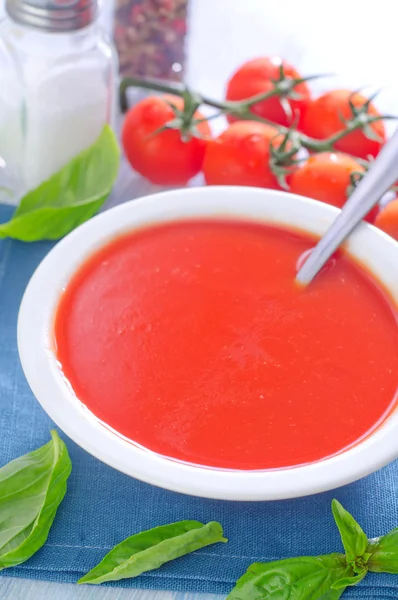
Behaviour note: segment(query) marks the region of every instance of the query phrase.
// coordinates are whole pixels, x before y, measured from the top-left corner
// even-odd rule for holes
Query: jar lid
[[[49,32],[68,32],[77,30],[86,27],[96,19],[98,10],[98,0],[6,0],[6,10],[11,19],[20,24],[37,28]]]

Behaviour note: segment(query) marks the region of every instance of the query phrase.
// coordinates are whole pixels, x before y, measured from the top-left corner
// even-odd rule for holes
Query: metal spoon
[[[346,203],[341,212],[321,239],[311,252],[306,260],[297,273],[296,280],[303,285],[307,285],[315,276],[340,245],[359,223],[362,219],[376,204],[383,195],[398,179],[398,128],[394,134],[384,146],[364,177],[359,183]]]

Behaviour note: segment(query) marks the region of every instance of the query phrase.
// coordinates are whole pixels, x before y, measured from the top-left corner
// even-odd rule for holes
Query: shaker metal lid
[[[6,10],[11,19],[20,24],[31,26],[49,32],[68,32],[84,28],[94,21],[97,15],[98,9],[98,0],[6,0]]]

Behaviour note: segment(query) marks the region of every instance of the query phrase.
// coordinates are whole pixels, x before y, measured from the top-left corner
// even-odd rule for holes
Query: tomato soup
[[[381,286],[363,268],[341,252],[305,290],[297,286],[294,280],[299,259],[315,242],[303,234],[259,224],[238,221],[210,220],[177,222],[151,227],[120,237],[95,253],[75,274],[61,298],[55,320],[55,340],[58,362],[77,397],[100,420],[142,447],[173,459],[214,467],[248,470],[280,468],[318,461],[342,451],[373,431],[395,406],[398,372],[398,335],[395,306]]]

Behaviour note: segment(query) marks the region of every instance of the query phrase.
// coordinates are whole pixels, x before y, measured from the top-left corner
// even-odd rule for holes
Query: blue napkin
[[[200,499],[162,490],[132,479],[106,466],[79,448],[61,432],[70,452],[73,468],[66,497],[60,507],[46,545],[31,559],[23,565],[2,571],[0,575],[68,582],[73,582],[90,569],[116,544],[135,532],[183,519],[219,520],[230,542],[209,547],[135,579],[118,582],[118,586],[201,592],[228,593],[236,580],[252,562],[273,560],[302,555],[316,555],[341,550],[341,543],[329,508],[334,496],[355,516],[370,537],[385,533],[398,525],[398,462],[394,463],[361,481],[332,492],[290,501],[249,503],[228,502]],[[17,314],[24,289],[35,268],[51,247],[50,243],[25,244],[9,240],[0,240],[0,465],[36,448],[47,442],[52,423],[33,396],[26,382],[19,363],[16,339]],[[342,598],[398,599],[398,575],[369,575],[360,585],[347,591]],[[11,214],[9,207],[0,206],[0,222],[8,219]]]

